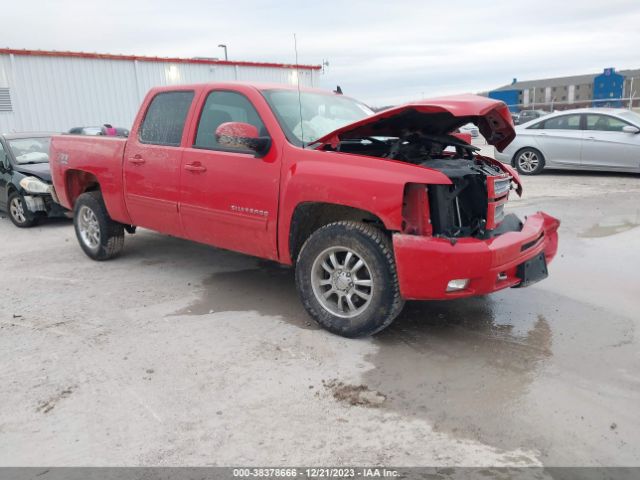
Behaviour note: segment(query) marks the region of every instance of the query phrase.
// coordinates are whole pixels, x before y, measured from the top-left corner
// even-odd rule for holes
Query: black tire
[[[539,150],[531,147],[527,147],[519,150],[513,157],[513,164],[519,173],[525,175],[536,175],[541,173],[545,166],[545,158]],[[531,163],[531,162],[535,162],[535,166]]]
[[[100,192],[94,191],[79,195],[74,207],[74,226],[77,238],[81,247],[87,256],[95,260],[102,261],[110,259],[119,255],[124,245],[124,226],[109,217]]]
[[[22,195],[14,191],[8,196],[8,213],[13,224],[20,228],[27,228],[35,226],[39,221],[39,217],[29,210]]]
[[[405,301],[401,298],[391,242],[380,229],[362,223],[350,221],[341,221],[326,225],[312,234],[304,244],[297,259],[296,270],[296,286],[303,305],[310,316],[321,326],[332,333],[350,338],[361,337],[375,334],[391,324],[401,311]],[[364,261],[365,276],[371,279],[371,287],[354,287],[353,284],[340,285],[350,290],[335,290],[337,278],[349,269],[349,264],[354,267],[353,260],[357,264],[360,259]],[[336,254],[341,256],[340,249],[345,251],[341,269],[336,268],[331,274],[326,270],[317,270],[330,278],[322,280],[314,280],[318,263],[327,263],[322,260],[332,249],[337,249]],[[331,298],[336,300],[335,310],[338,314],[334,313],[319,300],[320,295],[315,292],[321,288],[327,288],[337,292]],[[353,307],[355,302],[357,307],[348,313],[354,316],[347,318],[339,315],[338,309]],[[354,288],[360,288],[369,294],[369,299],[364,301],[358,292],[354,292]],[[356,279],[359,274],[351,271],[353,282],[367,282],[366,278]],[[351,260],[346,259],[347,250],[352,252]],[[328,281],[332,283],[323,287],[317,284]],[[350,297],[350,304],[347,304],[346,296]]]

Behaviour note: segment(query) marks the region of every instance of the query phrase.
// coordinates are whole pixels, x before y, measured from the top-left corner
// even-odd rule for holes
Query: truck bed
[[[123,138],[113,137],[69,135],[52,136],[50,150],[50,162],[53,181],[58,187],[56,193],[60,203],[69,209],[73,209],[74,199],[81,193],[79,189],[81,184],[86,185],[87,177],[94,177],[95,182],[99,184],[108,212],[112,219],[124,223],[131,223],[125,204],[122,185],[123,181],[123,156],[127,140]]]

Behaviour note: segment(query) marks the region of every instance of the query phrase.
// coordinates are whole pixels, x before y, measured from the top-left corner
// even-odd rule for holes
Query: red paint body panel
[[[310,201],[357,208],[376,216],[392,234],[402,296],[415,299],[439,299],[488,293],[517,283],[516,266],[543,250],[549,262],[556,253],[558,221],[542,213],[530,216],[522,231],[505,233],[488,240],[460,237],[453,246],[449,240],[431,237],[427,185],[451,185],[451,180],[442,172],[409,163],[340,152],[301,148],[289,143],[276,118],[261,93],[261,89],[288,87],[237,83],[175,86],[152,89],[145,98],[128,139],[61,135],[52,137],[50,157],[54,187],[62,205],[71,209],[83,189],[99,185],[109,214],[115,221],[147,228],[219,247],[291,264],[289,240],[295,208]],[[209,93],[215,90],[231,91],[244,95],[256,109],[271,140],[270,150],[262,158],[247,153],[194,148],[200,113]],[[500,146],[512,132],[511,117],[503,121],[503,103],[475,96],[419,103],[388,110],[341,129],[326,137],[328,141],[344,132],[363,131],[380,121],[410,110],[424,112],[448,112],[456,116],[481,116],[480,123],[495,120],[493,127],[484,129]],[[151,100],[157,93],[190,89],[194,94],[179,146],[144,145],[139,139],[139,129]],[[466,291],[450,294],[445,292],[447,281],[459,278],[472,278]],[[484,159],[497,165],[521,187],[517,173],[500,162]],[[507,273],[507,279],[496,283],[497,273]],[[521,245],[532,243],[524,252]]]
[[[548,263],[556,254],[558,241],[557,232],[559,220],[540,212],[528,217],[521,232],[509,232],[488,240],[481,240],[470,238],[459,239],[453,245],[448,239],[399,234],[394,234],[393,241],[401,293],[404,299],[445,299],[487,294],[518,284],[520,280],[515,276],[517,266],[544,251]],[[455,292],[446,292],[448,282],[454,279],[471,279],[466,290]],[[499,273],[506,273],[506,279],[498,280]],[[523,251],[522,247],[532,242],[532,246]]]
[[[51,137],[51,150],[50,165],[56,192],[61,204],[67,208],[72,209],[76,198],[83,191],[74,191],[74,178],[81,172],[91,175],[98,180],[109,214],[114,220],[127,224],[132,224],[125,204],[122,180],[122,168],[126,139],[117,137],[103,137],[61,135]]]
[[[280,250],[280,261],[291,265],[292,261],[289,255],[288,241],[291,221],[295,207],[304,202],[321,202],[347,206],[371,212],[379,218],[389,230],[398,231],[402,229],[402,205],[405,185],[409,183],[430,184],[450,184],[451,180],[441,172],[406,163],[343,153],[301,149],[287,144],[285,148],[280,204],[280,217],[279,238],[285,240],[279,242]]]

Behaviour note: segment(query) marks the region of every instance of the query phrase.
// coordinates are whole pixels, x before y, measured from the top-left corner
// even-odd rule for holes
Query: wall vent
[[[5,88],[0,87],[0,112],[12,112],[12,106],[10,93],[10,89],[5,87]]]

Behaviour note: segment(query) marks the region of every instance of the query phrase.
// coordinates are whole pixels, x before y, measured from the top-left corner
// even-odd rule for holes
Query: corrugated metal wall
[[[72,127],[98,125],[109,123],[121,127],[130,127],[143,97],[151,87],[164,85],[221,81],[253,81],[291,84],[295,82],[295,69],[291,68],[181,63],[44,56],[25,56],[10,54],[0,54],[0,88],[9,88],[12,111],[0,111],[0,132],[42,131],[65,131]],[[318,71],[300,69],[300,82],[301,86],[316,86]]]

